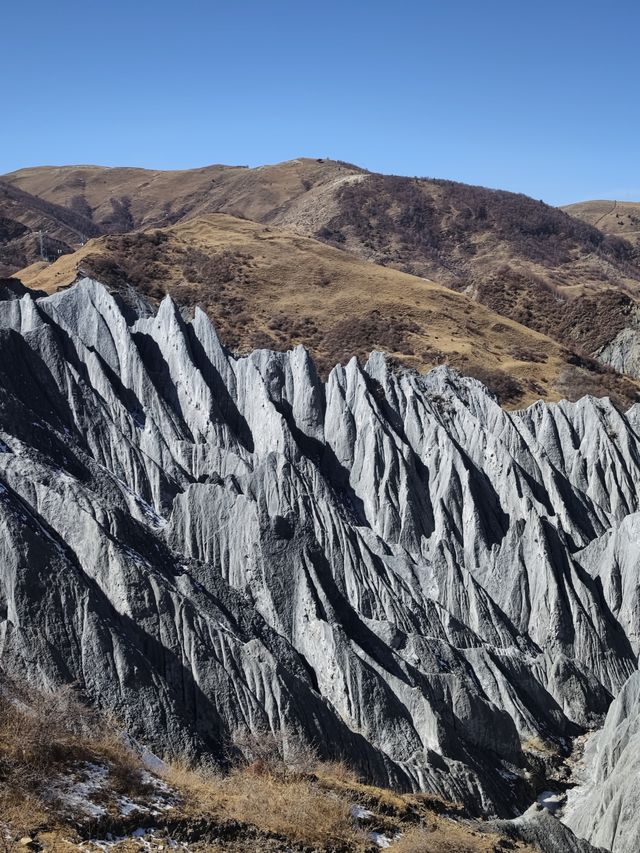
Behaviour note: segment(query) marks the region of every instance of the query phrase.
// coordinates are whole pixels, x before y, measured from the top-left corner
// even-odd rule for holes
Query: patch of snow
[[[136,850],[157,851],[160,845],[171,850],[179,849],[184,850],[189,849],[187,844],[161,834],[156,835],[157,829],[140,827],[129,835],[123,836],[115,836],[108,832],[104,839],[94,838],[82,845],[81,849],[88,853],[96,848],[104,851],[128,841],[135,839],[137,843]]]
[[[128,816],[134,812],[147,812],[148,808],[133,801],[128,797],[123,796],[118,798],[118,808],[121,815]]]
[[[104,765],[87,762],[81,766],[74,776],[61,776],[56,779],[49,790],[49,796],[60,801],[62,805],[75,811],[79,811],[90,817],[102,817],[107,813],[104,807],[92,802],[91,796],[104,788],[105,782],[108,776],[108,768]],[[75,778],[79,772],[84,778],[79,779]]]
[[[391,840],[385,835],[381,833],[375,832],[370,832],[369,835],[369,839],[375,843],[378,847],[383,848],[389,848],[391,845]]]
[[[373,812],[358,805],[354,804],[350,809],[352,817],[358,820],[370,820],[373,816]]]
[[[553,814],[566,802],[566,796],[564,793],[560,793],[549,790],[545,790],[537,796],[537,803]]]

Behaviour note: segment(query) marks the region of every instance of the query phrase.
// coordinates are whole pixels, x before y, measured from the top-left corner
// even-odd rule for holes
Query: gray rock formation
[[[219,756],[235,730],[285,729],[315,744],[325,755],[346,756],[374,781],[438,792],[480,813],[512,816],[530,801],[522,743],[538,737],[565,747],[571,735],[601,724],[611,701],[637,667],[637,607],[616,592],[624,574],[633,585],[633,565],[610,571],[591,561],[640,511],[640,407],[620,415],[607,399],[534,406],[522,412],[504,412],[480,383],[441,367],[424,376],[392,370],[382,355],[336,367],[323,384],[304,348],[234,357],[223,348],[203,311],[188,319],[167,297],[156,312],[87,278],[52,297],[6,292],[0,308],[0,661],[7,670],[45,686],[77,680],[96,703],[118,713],[132,733],[158,750],[207,750]]]
[[[626,325],[607,343],[594,353],[594,357],[603,364],[607,365],[622,373],[628,374],[636,378],[640,378],[640,308],[635,304],[628,313]]]
[[[573,832],[539,805],[534,804],[521,816],[511,821],[500,821],[495,824],[498,829],[515,838],[533,845],[543,853],[607,853],[606,849],[599,847],[595,847],[583,838],[576,837]]]
[[[640,672],[636,672],[629,680],[611,706],[603,728],[589,739],[584,758],[583,783],[570,792],[563,820],[577,835],[584,837],[614,853],[637,853],[640,841],[640,813],[638,806],[640,799]]]

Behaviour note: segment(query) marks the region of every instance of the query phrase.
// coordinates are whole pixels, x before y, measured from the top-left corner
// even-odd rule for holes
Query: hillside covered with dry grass
[[[609,200],[593,200],[566,205],[562,209],[567,213],[597,228],[607,235],[621,237],[636,245],[640,245],[640,202]]]
[[[168,291],[181,306],[202,306],[213,320],[225,344],[240,353],[260,347],[282,350],[299,343],[308,347],[323,373],[356,354],[364,361],[372,350],[381,348],[402,364],[421,371],[445,362],[484,381],[508,405],[522,405],[539,398],[554,400],[589,393],[612,396],[624,407],[636,399],[636,385],[543,335],[485,308],[466,295],[424,279],[364,261],[352,255],[290,231],[218,214],[211,214],[164,229],[100,238],[49,266],[37,264],[21,273],[21,280],[30,287],[51,292],[85,274],[118,288],[130,283],[151,300],[160,300]]]
[[[82,166],[28,168],[3,176],[7,184],[91,219],[103,233],[174,224],[206,213],[221,212],[263,223],[280,225],[353,251],[366,259],[392,266],[459,288],[495,272],[506,278],[509,271],[541,276],[549,285],[583,287],[591,283],[636,284],[640,279],[640,262],[634,248],[614,229],[603,232],[578,204],[562,211],[523,195],[443,180],[377,174],[340,161],[303,158],[254,168],[214,165],[192,170],[172,171]],[[625,208],[627,218],[633,215],[632,204]]]
[[[15,256],[14,270],[27,285],[49,289],[70,283],[77,269],[123,279],[152,296],[170,289],[184,305],[202,301],[230,347],[246,349],[256,346],[280,348],[299,342],[309,345],[323,370],[353,354],[364,357],[376,346],[420,371],[444,360],[486,381],[507,403],[519,405],[537,399],[610,394],[624,406],[636,399],[632,385],[604,373],[591,360],[628,325],[636,323],[640,290],[640,250],[625,238],[625,229],[604,233],[598,221],[585,221],[525,196],[440,180],[379,175],[342,162],[303,158],[258,168],[215,166],[179,171],[79,166],[24,169],[4,177],[6,186],[64,210],[108,237],[45,269],[49,261],[20,270]],[[542,337],[523,332],[523,326]]]
[[[159,850],[228,851],[235,853],[292,851],[341,851],[345,853],[370,853],[384,846],[399,853],[492,853],[511,850],[532,853],[535,849],[486,822],[466,819],[459,806],[424,794],[397,794],[390,790],[362,784],[346,764],[320,762],[309,748],[302,749],[293,735],[278,738],[266,731],[263,736],[230,744],[227,766],[196,765],[184,756],[162,761],[125,737],[115,722],[86,707],[72,688],[42,694],[4,678],[0,695],[0,850],[90,851],[108,848],[115,851]]]

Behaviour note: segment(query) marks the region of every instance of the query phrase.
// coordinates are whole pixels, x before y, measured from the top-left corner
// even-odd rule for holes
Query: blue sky
[[[333,157],[379,171],[448,178],[518,191],[558,204],[589,198],[640,199],[640,1],[631,0],[613,3],[566,0],[476,0],[325,2],[150,2],[146,0],[43,3],[6,2],[0,18],[3,36],[2,126],[0,130],[0,173],[28,165],[86,163],[180,169],[217,162],[254,165],[304,156]]]

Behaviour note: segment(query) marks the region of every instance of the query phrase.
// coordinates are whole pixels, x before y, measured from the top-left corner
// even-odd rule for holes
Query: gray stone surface
[[[602,363],[608,365],[620,372],[628,374],[636,378],[640,377],[640,310],[635,305],[627,316],[626,325],[607,343],[593,355]]]
[[[495,822],[498,829],[515,838],[533,845],[543,853],[607,853],[606,849],[599,847],[595,847],[583,838],[576,837],[572,831],[543,808],[534,803],[522,816],[513,820]]]
[[[614,853],[635,853],[640,847],[640,719],[640,672],[631,677],[610,707],[604,727],[589,740],[585,753],[582,770],[583,784],[570,792],[563,820],[576,834],[589,839]]]
[[[166,298],[156,313],[87,279],[45,299],[29,293],[0,303],[0,660],[5,669],[45,686],[74,680],[156,750],[207,750],[221,756],[235,730],[286,729],[314,743],[325,755],[348,755],[371,780],[434,791],[485,814],[513,815],[530,802],[521,743],[534,737],[565,744],[573,734],[602,723],[610,702],[637,667],[637,608],[616,594],[616,574],[588,556],[606,551],[640,510],[640,442],[637,409],[620,415],[607,399],[534,405],[522,412],[503,412],[481,384],[443,367],[422,376],[391,369],[382,355],[336,367],[323,384],[304,348],[231,357],[200,309],[189,320]],[[633,558],[622,573],[633,586]]]

